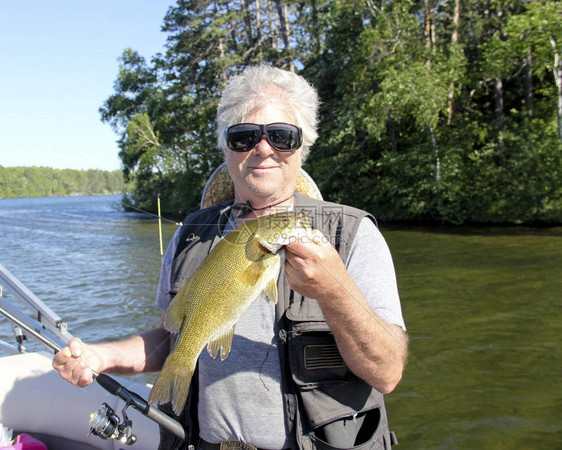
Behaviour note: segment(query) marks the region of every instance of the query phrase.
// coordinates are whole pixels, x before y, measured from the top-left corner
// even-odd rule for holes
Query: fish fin
[[[267,302],[271,300],[274,304],[277,304],[278,299],[277,284],[275,279],[271,279],[267,284],[264,290]]]
[[[268,253],[256,261],[250,264],[242,274],[240,278],[240,282],[247,286],[251,286],[256,285],[263,276],[265,272],[275,268],[279,266],[280,258],[279,254]]]
[[[179,361],[178,356],[172,352],[166,360],[163,368],[150,393],[148,401],[152,404],[163,404],[172,402],[174,412],[178,415],[184,410],[192,377],[196,367],[187,367]]]
[[[235,326],[234,326],[225,332],[212,338],[207,345],[207,350],[212,359],[216,359],[218,355],[220,349],[221,349],[220,356],[221,361],[226,359],[231,349]]]
[[[240,280],[243,284],[248,286],[252,286],[256,284],[263,273],[264,267],[260,260],[249,265],[247,269],[242,273]]]
[[[182,288],[174,298],[170,304],[166,312],[164,324],[165,329],[173,333],[178,333],[180,330],[186,315],[188,296],[186,294],[189,289],[189,285],[192,283],[190,279]]]

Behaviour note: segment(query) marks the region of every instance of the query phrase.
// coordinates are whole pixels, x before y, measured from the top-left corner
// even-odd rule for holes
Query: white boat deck
[[[0,423],[16,432],[25,432],[44,442],[51,450],[121,449],[128,448],[139,450],[154,450],[158,447],[159,437],[158,425],[131,407],[126,411],[133,424],[133,431],[138,441],[130,447],[114,440],[105,440],[93,435],[88,436],[90,414],[98,410],[104,401],[120,416],[125,403],[117,397],[108,393],[96,383],[82,389],[76,387],[61,379],[51,365],[52,353],[27,353],[9,356],[0,357]],[[151,387],[119,378],[119,382],[146,399]]]

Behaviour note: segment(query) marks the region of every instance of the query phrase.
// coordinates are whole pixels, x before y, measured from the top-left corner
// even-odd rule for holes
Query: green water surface
[[[491,449],[540,448],[562,448],[562,352],[560,348],[562,329],[562,228],[540,229],[512,228],[458,228],[436,229],[381,227],[394,257],[404,314],[410,337],[410,357],[403,381],[386,400],[391,428],[396,431],[401,448],[487,448]]]

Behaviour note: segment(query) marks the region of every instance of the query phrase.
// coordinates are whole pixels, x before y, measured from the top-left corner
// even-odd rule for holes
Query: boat
[[[49,450],[65,450],[123,449],[134,443],[133,448],[139,450],[155,450],[159,445],[159,428],[157,423],[133,407],[127,406],[123,399],[109,392],[98,383],[94,383],[84,388],[79,388],[62,379],[52,367],[53,350],[26,352],[25,342],[37,338],[48,347],[61,348],[72,336],[63,320],[30,291],[5,268],[0,264],[0,311],[13,322],[14,337],[13,342],[0,341],[0,347],[7,356],[0,356],[0,423],[13,431],[13,435],[26,434],[45,444]],[[120,386],[143,399],[148,397],[152,385],[139,383],[120,377],[110,377]],[[108,432],[120,424],[123,430],[128,427],[129,435],[121,436],[115,432],[112,438],[103,438],[96,434],[105,428]],[[35,312],[31,315],[27,313],[28,309]]]
[[[119,414],[125,405],[124,401],[110,394],[96,383],[80,389],[63,380],[51,366],[52,355],[45,352],[32,352],[0,357],[0,424],[14,430],[14,434],[25,433],[46,444],[49,449],[64,450],[120,449],[127,446],[115,439],[102,439],[90,432],[89,418],[105,403]],[[130,407],[127,413],[133,424],[133,432],[136,436],[135,449],[155,450],[158,446],[159,438],[158,425]],[[126,388],[146,398],[150,390],[150,386],[118,379]]]

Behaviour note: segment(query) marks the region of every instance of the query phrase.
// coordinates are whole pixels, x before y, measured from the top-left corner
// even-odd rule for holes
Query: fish
[[[161,371],[150,392],[149,402],[153,404],[165,404],[171,402],[174,412],[179,415],[185,406],[191,382],[199,356],[205,347],[212,358],[226,359],[230,351],[236,323],[241,315],[256,299],[265,294],[266,300],[277,303],[277,280],[284,258],[284,246],[301,237],[308,236],[310,226],[305,213],[301,211],[280,213],[262,217],[243,223],[223,238],[214,248],[193,275],[180,290],[171,302],[164,319],[164,326],[170,333],[179,334],[175,346],[166,359]]]

